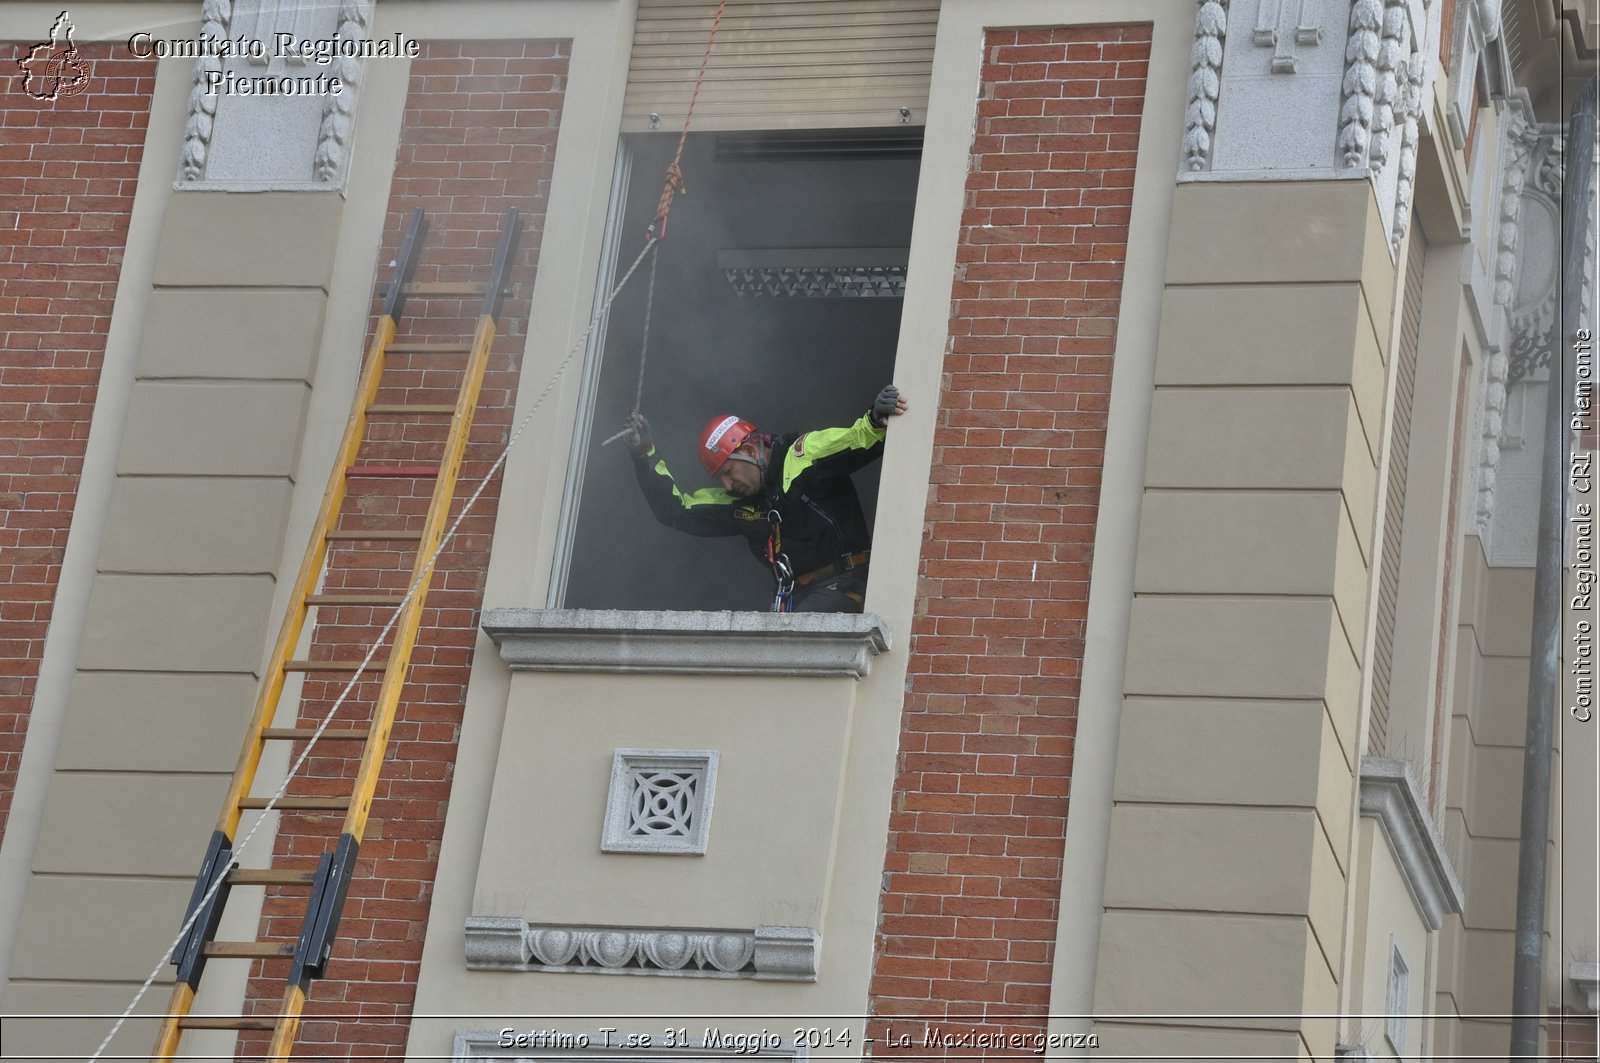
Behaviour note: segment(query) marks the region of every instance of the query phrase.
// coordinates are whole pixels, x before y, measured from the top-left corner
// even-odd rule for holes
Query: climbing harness
[[[866,565],[870,557],[870,550],[862,550],[855,553],[843,556],[834,562],[812,571],[798,576],[795,581],[797,587],[806,587],[820,581],[826,581]]]

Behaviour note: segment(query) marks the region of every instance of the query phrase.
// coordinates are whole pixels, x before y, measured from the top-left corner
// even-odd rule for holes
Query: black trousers
[[[797,590],[794,596],[793,612],[817,612],[862,613],[868,570],[867,566],[863,565]]]

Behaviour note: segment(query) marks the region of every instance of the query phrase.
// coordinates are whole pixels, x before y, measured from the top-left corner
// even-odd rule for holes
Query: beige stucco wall
[[[1510,1003],[1524,725],[1533,579],[1532,569],[1491,569],[1476,536],[1468,536],[1464,548],[1457,658],[1444,829],[1449,847],[1456,855],[1466,897],[1464,911],[1448,918],[1441,933],[1438,993],[1441,1014],[1504,1015]],[[1440,1022],[1438,1051],[1465,1054],[1503,1054],[1509,1046],[1509,1021],[1477,1017]]]
[[[1352,816],[1371,551],[1396,271],[1366,182],[1180,184],[1174,203],[1129,637],[1095,1011],[1118,1016],[1098,1023],[1103,1048],[1117,1052],[1170,1053],[1197,1024],[1211,1052],[1330,1055],[1338,1033],[1331,1018],[1345,1001],[1347,879],[1355,857]],[[1152,847],[1156,836],[1175,831],[1187,839]],[[1248,889],[1237,880],[1242,858],[1252,867]],[[1238,329],[1242,313],[1268,327]]]
[[[1350,1007],[1341,1028],[1341,1042],[1362,1045],[1374,1058],[1391,1059],[1428,1058],[1427,1039],[1431,1031],[1424,1017],[1429,1013],[1429,980],[1430,936],[1409,895],[1405,880],[1382,825],[1376,818],[1363,816],[1359,824],[1357,845],[1358,865],[1356,916],[1352,942],[1360,951],[1361,961],[1353,968]],[[1409,971],[1406,1014],[1399,1053],[1387,1036],[1391,949],[1397,947]]]
[[[1449,918],[1442,933],[1436,1010],[1449,1018],[1439,1023],[1438,1051],[1464,1054],[1504,1054],[1509,1044],[1509,1021],[1497,1017],[1508,1011],[1511,995],[1534,569],[1489,567],[1476,535],[1465,543],[1447,794],[1444,824],[1449,848],[1456,857],[1467,899],[1463,913]],[[1562,701],[1555,728],[1542,996],[1548,1008],[1586,1012],[1589,1004],[1568,979],[1571,963],[1594,960],[1596,893],[1596,764],[1600,754],[1593,723],[1573,719]],[[1579,614],[1567,609],[1568,638]]]

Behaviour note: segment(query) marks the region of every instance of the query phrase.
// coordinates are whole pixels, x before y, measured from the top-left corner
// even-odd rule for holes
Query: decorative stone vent
[[[471,916],[465,923],[465,949],[468,968],[552,972],[649,975],[770,980],[815,981],[821,936],[809,927],[758,927],[751,931],[734,930],[580,926],[530,924],[519,918]]]
[[[710,750],[687,751],[618,749],[614,755],[601,847],[607,853],[701,854],[705,852],[719,754]]]

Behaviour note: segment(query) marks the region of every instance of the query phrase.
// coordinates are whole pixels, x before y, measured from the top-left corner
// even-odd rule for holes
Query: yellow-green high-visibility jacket
[[[753,555],[766,565],[773,524],[768,513],[777,512],[782,549],[796,575],[803,575],[870,547],[871,531],[849,474],[881,456],[887,431],[874,425],[866,413],[850,426],[771,437],[769,461],[763,476],[764,498],[738,500],[719,486],[683,493],[655,449],[634,459],[635,472],[642,492],[658,522],[696,536],[744,536]]]

